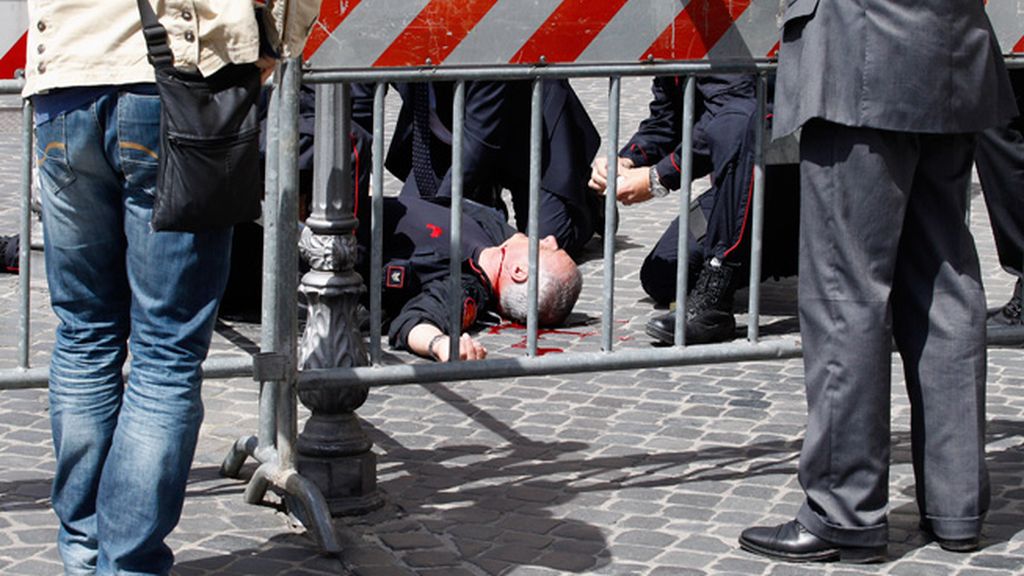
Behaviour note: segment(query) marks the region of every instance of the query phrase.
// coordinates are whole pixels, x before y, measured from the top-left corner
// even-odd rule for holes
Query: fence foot
[[[282,470],[277,463],[267,462],[259,465],[246,487],[243,497],[246,503],[256,505],[261,504],[267,491],[272,486],[282,491],[285,504],[294,518],[306,528],[324,553],[336,555],[342,551],[334,528],[327,503],[323,495],[315,485],[292,468]]]
[[[311,482],[293,470],[286,472],[282,488],[291,496],[287,501],[300,504],[300,509],[293,511],[302,524],[310,531],[324,553],[338,556],[342,550],[336,534],[326,500],[318,488]]]
[[[244,464],[247,457],[254,456],[258,447],[258,440],[256,436],[241,437],[233,444],[227,455],[222,463],[219,472],[221,476],[231,478],[238,478],[240,474],[241,468]]]

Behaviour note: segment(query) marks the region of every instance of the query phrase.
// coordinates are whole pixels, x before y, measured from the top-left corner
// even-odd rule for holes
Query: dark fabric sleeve
[[[350,90],[351,102],[351,111],[353,123],[359,126],[368,134],[372,134],[373,126],[373,113],[374,85],[367,83],[353,83]]]
[[[650,115],[642,121],[637,131],[621,150],[619,156],[632,160],[635,166],[656,166],[662,184],[672,190],[680,189],[681,179],[683,90],[682,80],[675,77],[657,77],[652,83],[652,100],[649,105]],[[707,152],[703,130],[708,112],[704,105],[704,99],[701,89],[703,80],[698,80],[698,93],[695,99],[694,113],[695,121],[693,135],[693,179],[700,178],[710,173],[712,168]]]
[[[424,285],[421,291],[407,302],[391,323],[389,331],[389,343],[393,348],[408,350],[408,334],[416,325],[429,324],[436,326],[445,334],[451,334],[448,305],[450,291],[448,277],[441,277]],[[489,304],[489,291],[472,271],[462,271],[462,292],[460,296],[463,302],[462,331],[470,328],[476,321],[478,316]]]
[[[636,132],[619,153],[621,157],[631,159],[636,166],[651,166],[666,158],[678,145],[681,140],[681,124],[683,100],[682,91],[675,77],[656,77],[652,83],[652,99],[649,105],[649,116],[641,122]]]

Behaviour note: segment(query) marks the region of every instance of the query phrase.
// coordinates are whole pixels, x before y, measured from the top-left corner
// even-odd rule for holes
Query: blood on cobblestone
[[[576,336],[581,340],[598,334],[598,331],[586,330],[546,329],[538,329],[538,338],[547,335],[561,335]],[[506,322],[489,328],[488,334],[494,335],[503,333],[510,330],[517,331],[525,331],[526,327],[521,324],[513,322]],[[542,356],[549,353],[559,353],[564,352],[564,348],[548,347],[537,347],[537,355]],[[516,348],[525,349],[527,345],[527,337],[525,334],[520,341],[510,346]]]

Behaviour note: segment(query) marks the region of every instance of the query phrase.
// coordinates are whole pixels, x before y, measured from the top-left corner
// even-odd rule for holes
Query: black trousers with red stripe
[[[754,158],[756,130],[759,124],[757,114],[741,107],[734,109],[720,112],[703,129],[710,154],[703,158],[694,157],[694,163],[710,161],[712,187],[698,198],[691,211],[699,210],[700,214],[692,214],[689,238],[689,281],[694,282],[704,262],[714,257],[738,267],[737,279],[749,277],[750,240]],[[799,213],[799,167],[794,165],[771,166],[766,171],[765,218],[763,278],[796,275]],[[671,223],[643,263],[640,276],[644,291],[658,304],[666,304],[675,298],[675,283],[678,260],[678,218]]]

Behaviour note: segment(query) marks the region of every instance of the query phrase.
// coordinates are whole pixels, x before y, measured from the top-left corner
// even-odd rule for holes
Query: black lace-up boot
[[[703,267],[695,285],[687,300],[685,343],[690,344],[698,344],[720,342],[730,340],[735,336],[736,323],[733,313],[733,297],[735,290],[734,267],[724,263],[719,266],[714,266],[708,261]],[[646,333],[662,343],[669,344],[674,343],[675,324],[675,313],[671,312],[651,319],[646,326]]]

